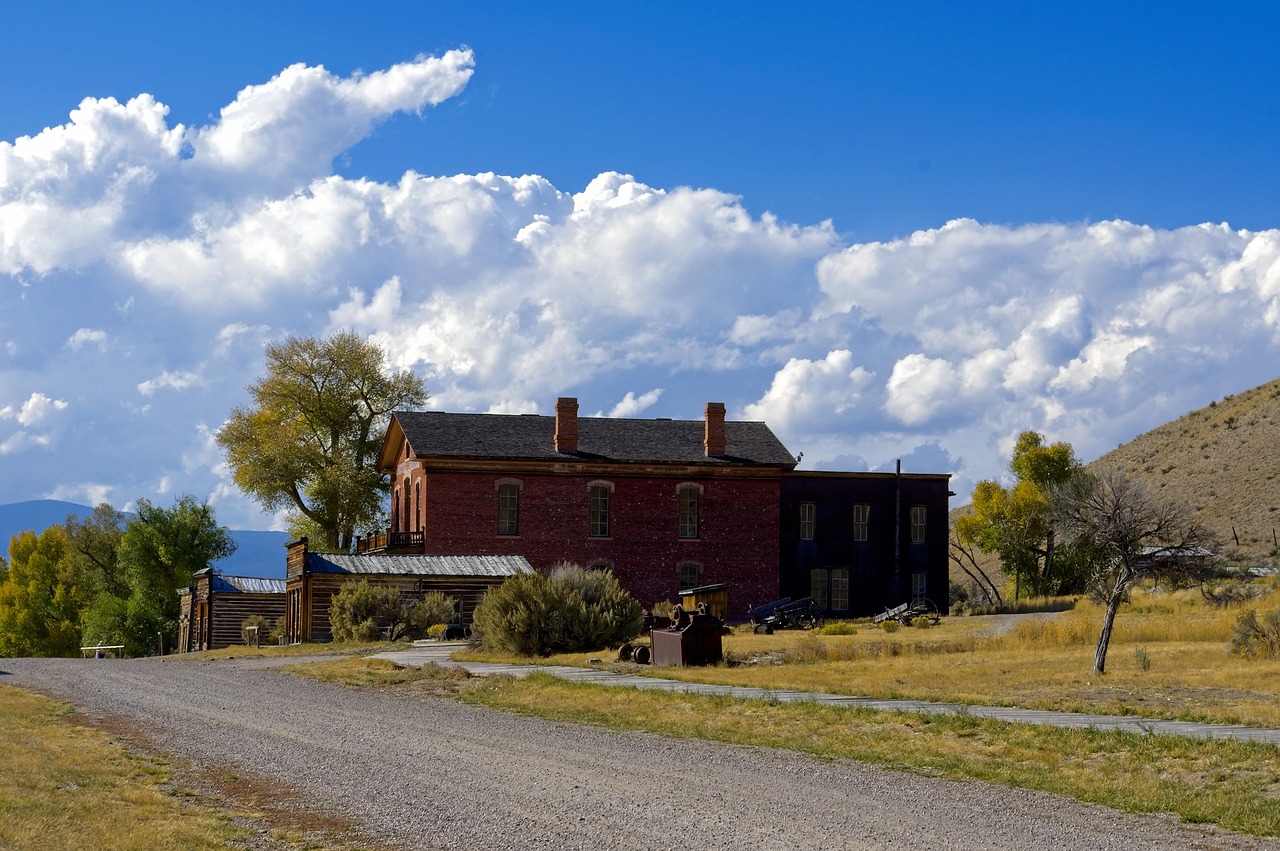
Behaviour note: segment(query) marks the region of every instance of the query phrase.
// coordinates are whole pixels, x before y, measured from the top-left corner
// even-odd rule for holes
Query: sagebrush
[[[638,635],[642,621],[642,607],[608,571],[589,571],[574,565],[560,565],[546,573],[523,574],[508,579],[500,586],[487,592],[474,615],[473,629],[482,644],[490,649],[533,656],[598,649],[620,644]]]

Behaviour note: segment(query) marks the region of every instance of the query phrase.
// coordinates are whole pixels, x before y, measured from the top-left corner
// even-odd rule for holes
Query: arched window
[[[686,562],[678,565],[679,589],[681,592],[700,586],[701,569],[701,565],[694,562]]]
[[[414,527],[421,530],[425,525],[421,495],[421,481],[414,482],[414,501],[415,505],[414,516]]]
[[[406,477],[401,488],[402,500],[401,521],[402,525],[400,531],[410,531],[412,520],[410,496],[410,480]]]

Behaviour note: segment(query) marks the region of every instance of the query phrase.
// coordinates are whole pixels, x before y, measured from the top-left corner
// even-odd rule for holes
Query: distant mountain
[[[215,569],[226,574],[270,578],[283,578],[285,574],[285,554],[284,545],[289,536],[283,532],[240,530],[230,530],[238,548],[233,555],[214,564]],[[92,507],[57,500],[34,500],[0,505],[0,544],[7,559],[10,538],[23,531],[41,532],[53,525],[63,523],[69,515],[83,517],[92,513]]]

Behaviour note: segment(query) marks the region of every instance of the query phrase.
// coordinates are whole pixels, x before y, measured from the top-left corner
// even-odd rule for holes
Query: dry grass
[[[283,666],[280,670],[325,682],[330,682],[357,687],[377,687],[396,686],[411,683],[421,684],[425,689],[445,693],[456,693],[461,685],[471,679],[471,675],[462,668],[446,667],[431,663],[421,666],[401,666],[387,659],[369,658],[343,658],[329,661]]]
[[[1213,823],[1235,831],[1280,836],[1280,750],[1271,746],[1008,724],[965,716],[916,716],[818,706],[651,692],[575,684],[536,674],[527,680],[510,680],[500,687],[467,691],[462,698],[468,702],[550,719],[734,743],[787,748],[821,756],[853,759],[934,776],[975,779],[1057,793],[1131,812],[1171,812],[1188,821]]]
[[[6,731],[0,738],[0,789],[0,848],[33,848],[149,849],[154,848],[214,849],[236,848],[248,832],[232,824],[230,815],[205,809],[172,785],[170,768],[161,760],[137,755],[98,731],[65,723],[69,707],[16,688],[0,686],[0,726]]]
[[[194,662],[265,657],[314,656],[346,656],[375,653],[407,648],[412,645],[406,642],[332,642],[328,643],[306,643],[280,646],[269,645],[256,648],[245,645],[234,645],[216,650],[177,654],[165,657],[166,661],[183,662]]]
[[[491,661],[583,665],[593,658],[637,673],[729,685],[917,699],[1231,723],[1280,728],[1280,660],[1249,660],[1227,654],[1227,646],[1242,608],[1217,609],[1205,605],[1198,592],[1155,593],[1139,590],[1118,618],[1108,657],[1108,673],[1100,678],[1092,673],[1092,658],[1103,613],[1086,601],[1070,612],[1004,617],[947,618],[930,629],[904,628],[890,634],[863,623],[855,636],[823,636],[808,632],[777,633],[769,636],[741,632],[724,638],[727,664],[707,668],[675,669],[616,665],[612,653],[567,654],[536,661],[467,651],[457,657]],[[1259,610],[1280,609],[1280,592],[1250,603]]]

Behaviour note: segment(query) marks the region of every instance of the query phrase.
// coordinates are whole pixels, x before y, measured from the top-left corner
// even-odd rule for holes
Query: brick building
[[[729,583],[733,614],[783,595],[808,596],[821,577],[827,603],[857,601],[849,613],[893,598],[902,588],[888,585],[896,576],[924,574],[945,606],[947,475],[910,478],[856,473],[795,473],[796,459],[763,422],[726,422],[723,403],[707,403],[703,421],[579,418],[577,399],[560,398],[554,416],[403,412],[393,414],[379,458],[379,469],[391,476],[391,529],[358,543],[358,551],[444,555],[522,555],[538,570],[564,561],[609,569],[643,605],[676,598],[680,590],[713,583]],[[918,485],[903,510],[919,504],[935,522],[902,535],[923,534],[926,539],[893,562],[892,549],[894,499]],[[855,502],[873,504],[874,546],[845,540],[854,521],[851,513],[843,525],[834,518]],[[802,502],[829,519],[804,527],[819,538],[802,538]],[[848,582],[875,583],[849,596]]]
[[[392,529],[385,546],[435,554],[519,554],[541,570],[563,561],[609,569],[644,604],[675,598],[681,587],[729,581],[742,600],[771,597],[777,588],[780,477],[797,462],[763,422],[726,422],[723,404],[709,403],[704,421],[579,418],[577,400],[564,397],[557,402],[555,416],[401,412],[393,415],[378,466],[392,476]]]

